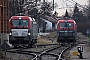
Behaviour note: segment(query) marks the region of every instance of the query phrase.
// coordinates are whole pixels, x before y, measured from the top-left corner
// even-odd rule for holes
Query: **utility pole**
[[[35,5],[37,8],[37,0],[35,0],[36,4]]]
[[[45,0],[43,0],[44,12],[45,10]]]
[[[36,4],[35,2],[35,6],[37,9],[37,0],[35,0]],[[37,18],[38,14],[37,16],[38,12],[36,12],[36,20]]]
[[[53,12],[54,10],[54,0],[53,1]]]
[[[45,2],[45,0],[42,1]]]
[[[88,0],[88,5],[90,5],[90,0]]]

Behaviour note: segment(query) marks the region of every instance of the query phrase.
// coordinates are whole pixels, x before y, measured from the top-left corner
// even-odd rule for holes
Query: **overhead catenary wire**
[[[73,0],[60,0],[61,7],[58,9],[63,9],[74,8],[74,7],[76,3],[78,7],[81,11],[83,9],[87,10],[89,9],[85,6],[87,5],[82,5],[77,2]]]

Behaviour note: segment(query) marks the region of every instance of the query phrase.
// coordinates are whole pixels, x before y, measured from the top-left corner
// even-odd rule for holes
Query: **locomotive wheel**
[[[17,46],[14,46],[14,48],[18,48],[20,46],[15,45]]]
[[[61,45],[59,42],[58,45]]]
[[[30,49],[33,45],[33,43],[29,43],[28,46]]]
[[[70,43],[70,44],[72,47],[74,43]]]
[[[63,42],[62,44],[61,42],[61,46],[64,46]]]
[[[26,47],[30,48],[31,46],[31,44],[27,44],[29,45]]]
[[[64,46],[64,44],[63,43],[59,43],[59,45]]]

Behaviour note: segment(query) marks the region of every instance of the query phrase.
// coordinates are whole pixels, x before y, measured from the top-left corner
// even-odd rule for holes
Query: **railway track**
[[[12,49],[7,51],[7,54],[6,54],[8,59],[10,59],[13,60],[16,59],[17,60],[19,59],[19,60],[23,60],[23,59],[35,59],[37,56],[34,52],[31,52],[31,51],[28,52],[28,51],[26,51],[24,52],[22,50],[27,48],[20,48],[20,49]],[[8,55],[10,55],[8,56]],[[11,57],[11,56],[13,56]],[[10,57],[9,57],[10,56]]]
[[[38,60],[62,60],[63,59],[63,55],[65,51],[66,51],[72,47],[72,45],[68,45],[70,46],[59,46],[55,48],[50,49],[42,52],[39,56],[41,58]]]
[[[36,46],[32,48],[26,48],[28,47],[24,48],[12,49],[6,51],[6,55],[5,58],[7,58],[9,60],[26,60],[24,59],[29,60],[56,60],[54,59],[58,60],[63,59],[63,55],[64,51],[68,49],[68,46],[63,46],[56,44],[51,44],[49,45],[37,45],[37,48]]]
[[[7,51],[7,56],[8,54],[7,58],[13,60],[15,59],[13,58],[17,59],[21,59],[21,60],[25,59],[32,60],[47,60],[45,59],[50,60],[56,60],[54,59],[59,60],[61,60],[63,56],[63,53],[72,46],[70,45],[66,46],[62,46],[57,44],[55,45],[45,45],[47,46],[43,45],[36,47],[38,48],[33,47],[35,48],[26,48],[12,49]],[[37,49],[37,50],[36,51],[36,49]],[[10,57],[9,58],[9,56],[10,56]],[[14,57],[11,57],[12,56]]]
[[[33,60],[37,59],[38,56],[38,54],[41,54],[42,51],[46,50],[53,47],[56,47],[57,46],[57,44],[54,44],[54,45],[38,45],[37,48],[36,47],[33,47],[33,48],[28,48],[26,47],[26,48],[10,49],[10,50],[7,50],[7,54],[6,55],[7,55],[7,58],[9,58],[9,59],[14,60],[13,58],[18,59],[19,58],[20,59],[19,57],[22,56],[22,59],[26,58],[31,60],[32,59]],[[28,55],[26,57],[23,57],[24,55]],[[16,57],[11,57],[11,56],[16,56]],[[10,56],[10,57],[9,56]],[[18,56],[18,57],[17,57]],[[17,58],[16,57],[17,57]]]
[[[72,48],[72,45],[68,45],[68,44],[64,46],[57,44],[49,44],[47,45],[37,45],[31,48],[23,47],[16,49],[14,49],[14,48],[6,51],[6,58],[13,60],[25,60],[23,59],[32,60],[60,60],[64,59],[63,56],[64,52],[68,50],[70,48]],[[11,58],[11,56],[12,56],[12,57]]]
[[[11,59],[11,60],[15,60],[15,59],[17,60],[20,59],[23,60],[23,59],[27,59],[27,60],[62,60],[62,59],[65,59],[63,55],[67,50],[69,50],[70,48],[73,48],[73,46],[77,45],[77,44],[82,43],[79,41],[75,43],[75,45],[72,46],[72,45],[62,46],[57,44],[48,44],[48,45],[36,45],[34,47],[31,48],[24,47],[25,48],[11,49],[11,50],[9,50],[6,52],[7,53],[7,58]],[[11,56],[14,56],[14,57],[11,57]],[[17,56],[19,56],[17,57]],[[14,58],[16,58],[14,59]],[[10,56],[10,57],[9,57]],[[22,58],[22,59],[21,58]]]
[[[44,49],[42,48],[41,47],[42,50],[37,50],[40,49],[40,48],[36,47],[39,49],[36,50],[38,51],[33,51],[31,50],[35,48],[33,48],[29,49],[31,48],[25,49],[27,48],[23,49],[24,48],[19,49],[15,49],[7,51],[7,55],[11,57],[8,57],[9,59],[14,60],[17,59],[15,60],[21,59],[21,60],[25,59],[30,60],[61,60],[65,59],[63,55],[65,52],[66,51],[70,49],[71,48],[73,48],[73,46],[69,45],[71,46],[57,46],[59,45],[55,46],[51,48],[47,49],[49,48]],[[15,56],[13,57],[10,56]],[[40,46],[39,45],[39,47],[40,47]],[[13,59],[13,58],[14,58],[15,59]]]

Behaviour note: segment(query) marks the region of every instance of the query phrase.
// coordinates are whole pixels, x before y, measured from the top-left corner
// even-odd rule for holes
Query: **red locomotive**
[[[35,19],[28,16],[22,16],[18,15],[20,16],[12,16],[9,20],[9,43],[13,45],[14,46],[16,46],[21,45],[19,46],[23,45],[24,46],[25,45],[30,46],[34,45],[37,41],[38,31],[38,26],[36,22],[35,23]]]
[[[58,34],[57,38],[57,42],[60,43],[71,43],[75,42],[76,38],[75,40],[77,33],[77,26],[75,21],[70,19],[67,19],[63,20],[59,20],[57,23],[57,34],[58,32],[57,36]]]

